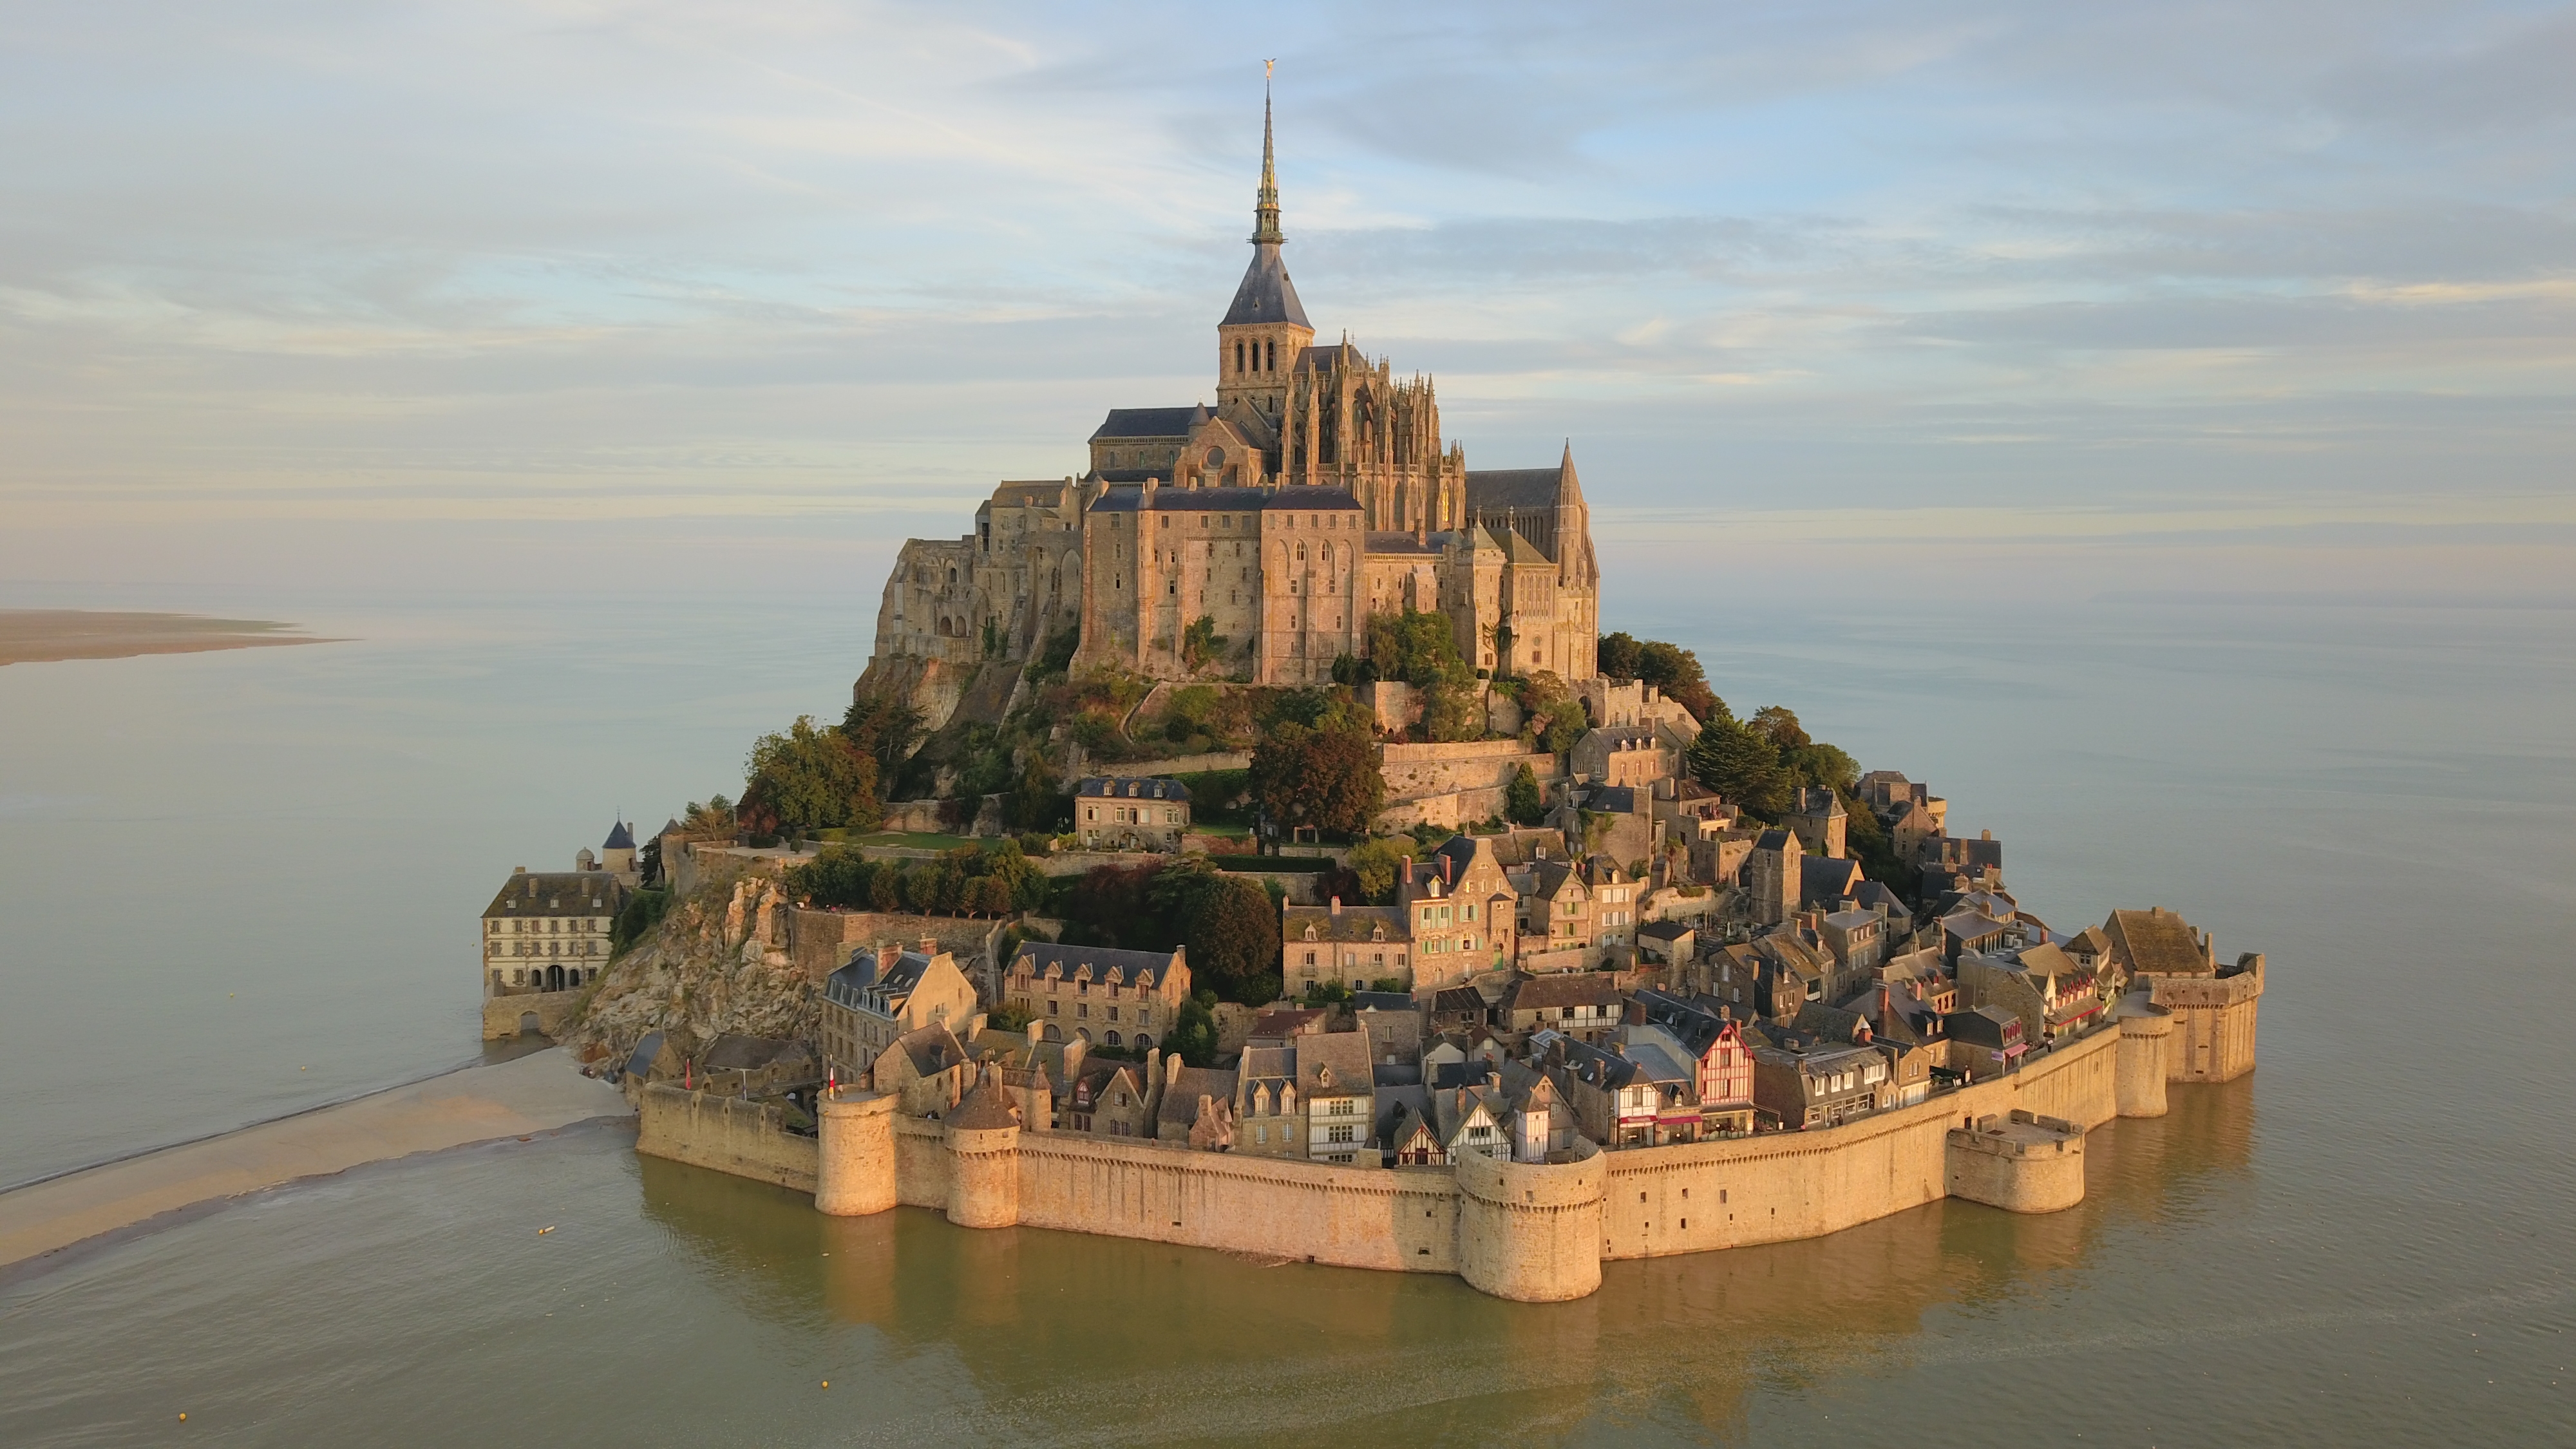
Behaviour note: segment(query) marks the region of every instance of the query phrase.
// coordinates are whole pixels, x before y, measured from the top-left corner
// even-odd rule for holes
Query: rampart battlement
[[[2118,1027],[2060,1044],[2013,1072],[1833,1128],[1612,1152],[1587,1147],[1575,1160],[1531,1165],[1475,1156],[1452,1167],[1366,1168],[1188,1150],[1175,1145],[900,1116],[889,1099],[851,1092],[820,1104],[820,1144],[782,1132],[773,1112],[664,1087],[648,1088],[641,1150],[815,1191],[818,1210],[848,1215],[900,1204],[939,1210],[966,1227],[1028,1226],[1142,1239],[1347,1267],[1458,1274],[1485,1293],[1532,1302],[1581,1297],[1599,1286],[1602,1262],[1816,1237],[1952,1195],[2020,1212],[2055,1211],[2083,1198],[2083,1134],[2120,1116],[2161,1114],[2169,1044],[2180,1042],[2187,1017],[2158,1008],[2141,993],[2122,1005]],[[814,1175],[796,1182],[798,1153]]]

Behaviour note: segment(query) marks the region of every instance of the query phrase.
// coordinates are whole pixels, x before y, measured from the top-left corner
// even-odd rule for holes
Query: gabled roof
[[[1158,1107],[1157,1116],[1159,1122],[1185,1128],[1196,1124],[1200,1098],[1204,1096],[1231,1107],[1236,1091],[1236,1074],[1232,1071],[1184,1066],[1167,1082]]]
[[[2130,971],[2174,975],[2210,975],[2215,971],[2210,956],[2188,923],[2177,913],[2157,909],[2148,911],[2114,910],[2104,927],[2116,959]]]
[[[1203,404],[1193,404],[1185,407],[1117,408],[1109,410],[1103,422],[1090,437],[1089,441],[1138,439],[1185,439],[1196,424],[1210,416]]]
[[[625,902],[625,887],[614,873],[603,871],[577,871],[573,872],[515,872],[482,914],[485,919],[535,917],[552,918],[593,917],[616,914]]]
[[[1468,508],[1472,512],[1511,510],[1532,511],[1554,508],[1558,503],[1563,471],[1561,465],[1535,469],[1471,470],[1464,475]]]
[[[1400,907],[1344,906],[1336,914],[1331,907],[1293,906],[1285,908],[1282,929],[1283,943],[1293,946],[1306,940],[1307,929],[1313,928],[1315,941],[1354,944],[1380,943],[1400,945],[1410,942],[1410,912]]]
[[[1374,1082],[1368,1038],[1361,1032],[1334,1032],[1294,1038],[1298,1089],[1302,1097],[1366,1095],[1373,1090]]]
[[[1509,1010],[1554,1009],[1581,1005],[1618,1006],[1621,996],[1615,976],[1605,972],[1576,972],[1564,974],[1524,978],[1516,982],[1507,1004]]]

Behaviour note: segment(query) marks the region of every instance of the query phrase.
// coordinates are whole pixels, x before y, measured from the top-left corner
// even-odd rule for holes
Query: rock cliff
[[[814,983],[792,961],[786,943],[788,903],[774,879],[747,877],[707,888],[674,906],[652,935],[615,960],[563,1040],[582,1059],[625,1053],[646,1033],[660,1029],[689,1052],[727,1032],[774,1038],[812,1038],[817,1026],[819,995]]]

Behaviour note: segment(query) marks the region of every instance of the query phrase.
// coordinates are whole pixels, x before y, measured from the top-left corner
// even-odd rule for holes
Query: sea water
[[[1375,1274],[1025,1229],[969,1233],[926,1211],[827,1221],[796,1194],[643,1158],[614,1126],[391,1163],[258,1197],[0,1288],[0,1444],[711,1444],[1249,1442],[2392,1444],[2575,1443],[2576,1135],[2567,1125],[2568,922],[2576,919],[2576,615],[2563,610],[2125,596],[2027,606],[1730,599],[1721,616],[1645,583],[1613,625],[1695,646],[1730,705],[1790,704],[1818,737],[1934,785],[1957,828],[1995,830],[2024,906],[2068,930],[2121,906],[2165,905],[2269,963],[2258,1072],[2226,1086],[2175,1086],[2172,1115],[2093,1133],[2084,1205],[2040,1218],[1945,1202],[1811,1242],[1606,1266],[1602,1292],[1574,1305],[1506,1305],[1444,1278]],[[802,713],[837,715],[869,635],[865,609],[781,599],[692,602],[428,601],[268,608],[351,644],[0,669],[0,1180],[14,1181],[254,1120],[475,1058],[475,916],[512,865],[561,869],[622,810],[648,829],[693,796],[736,791],[750,737]]]

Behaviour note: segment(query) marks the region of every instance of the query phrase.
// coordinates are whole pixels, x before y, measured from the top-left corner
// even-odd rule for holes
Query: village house
[[[1152,1051],[1143,1063],[1087,1055],[1066,1086],[1060,1116],[1066,1130],[1100,1137],[1156,1139],[1160,1134],[1157,1118],[1160,1054]]]
[[[1836,973],[1833,958],[1816,937],[1801,924],[1795,922],[1757,938],[1751,944],[1763,967],[1757,982],[1756,1002],[1761,1016],[1778,1022],[1791,1021],[1805,1004],[1830,998]]]
[[[1696,931],[1689,921],[1669,920],[1645,923],[1637,928],[1636,939],[1640,961],[1667,967],[1685,967],[1695,959]]]
[[[1309,987],[1337,984],[1353,990],[1374,989],[1379,982],[1392,982],[1392,990],[1409,992],[1415,988],[1414,941],[1407,927],[1417,912],[1405,906],[1348,906],[1335,896],[1324,906],[1282,905],[1282,977],[1285,991],[1300,995]]]
[[[1574,973],[1518,979],[1498,1011],[1504,1030],[1521,1035],[1549,1028],[1581,1042],[1596,1043],[1614,1034],[1622,1019],[1622,999],[1615,978],[1607,973]]]
[[[1797,789],[1790,809],[1782,816],[1782,823],[1797,834],[1806,853],[1812,856],[1839,858],[1846,856],[1847,814],[1838,795],[1829,786]]]
[[[1294,1048],[1298,1093],[1307,1113],[1306,1152],[1311,1160],[1340,1164],[1381,1165],[1378,1153],[1363,1151],[1374,1146],[1374,1079],[1367,1037],[1358,1032],[1334,1032],[1299,1038]]]
[[[946,1115],[977,1083],[977,1072],[962,1044],[943,1020],[909,1031],[889,1043],[870,1066],[868,1079],[876,1093],[895,1097],[897,1110],[907,1116],[930,1118]]]
[[[1381,1068],[1388,1065],[1417,1065],[1421,1062],[1425,1017],[1416,997],[1399,993],[1364,992],[1356,994],[1352,1006],[1357,1029],[1368,1041],[1372,1062]]]
[[[1457,1159],[1471,1153],[1508,1160],[1516,1157],[1510,1123],[1512,1108],[1501,1087],[1499,1068],[1485,1068],[1467,1074],[1463,1066],[1427,1089],[1431,1107],[1430,1130],[1439,1150],[1437,1158],[1420,1151],[1419,1146],[1409,1149],[1413,1156],[1427,1163],[1453,1164]]]
[[[1074,791],[1077,835],[1086,850],[1178,850],[1192,820],[1189,789],[1180,781],[1164,778],[1088,777],[1079,781]]]
[[[620,873],[594,869],[531,873],[519,867],[482,913],[483,994],[487,997],[524,992],[575,990],[589,983],[609,962],[612,926],[630,893]]]
[[[1460,983],[1479,973],[1509,967],[1518,952],[1518,899],[1489,838],[1454,834],[1419,863],[1405,862],[1399,879],[1397,905],[1409,913],[1408,927],[1415,941],[1415,989],[1434,990]]]
[[[1294,1047],[1284,1046],[1247,1046],[1239,1056],[1236,1072],[1235,1134],[1232,1149],[1236,1154],[1302,1159],[1304,1118],[1296,1078],[1296,1055]]]
[[[1140,1052],[1153,1048],[1190,996],[1191,981],[1183,947],[1164,952],[1063,945],[1034,939],[1020,944],[1003,979],[1003,999],[1014,1010],[1044,1024],[1050,1040],[1074,1039]]]
[[[1638,992],[1634,1005],[1651,1027],[1665,1034],[1693,1066],[1693,1100],[1700,1118],[1701,1139],[1749,1135],[1754,1127],[1754,1063],[1738,1020],[1713,1013],[1670,993],[1650,990]]]
[[[1953,1012],[1944,1018],[1944,1031],[1950,1043],[1949,1068],[1971,1081],[1990,1078],[2015,1068],[2028,1049],[2020,1016],[1997,1006],[1981,1006]]]
[[[940,1023],[953,1032],[973,1033],[978,1010],[976,990],[948,952],[937,948],[936,940],[924,938],[918,951],[908,952],[889,942],[857,951],[825,980],[817,1027],[827,1069],[854,1080],[873,1071],[880,1056],[899,1038],[923,1027]]]
[[[1380,1117],[1378,1132],[1388,1167],[1447,1166],[1452,1163],[1434,1122],[1427,1088],[1380,1088]]]
[[[1165,1081],[1158,1103],[1156,1137],[1161,1142],[1200,1151],[1226,1151],[1232,1146],[1236,1075],[1232,1071],[1187,1066],[1176,1053],[1163,1058]]]
[[[1791,1032],[1773,1032],[1754,1048],[1756,1108],[1776,1119],[1785,1131],[1835,1126],[1875,1112],[1890,1071],[1885,1057],[1870,1047],[1817,1041]]]
[[[1519,950],[1515,963],[1523,970],[1586,970],[1600,963],[1599,951],[1593,946],[1594,920],[1592,893],[1586,874],[1571,862],[1540,857],[1512,874],[1511,883],[1517,892]]]

